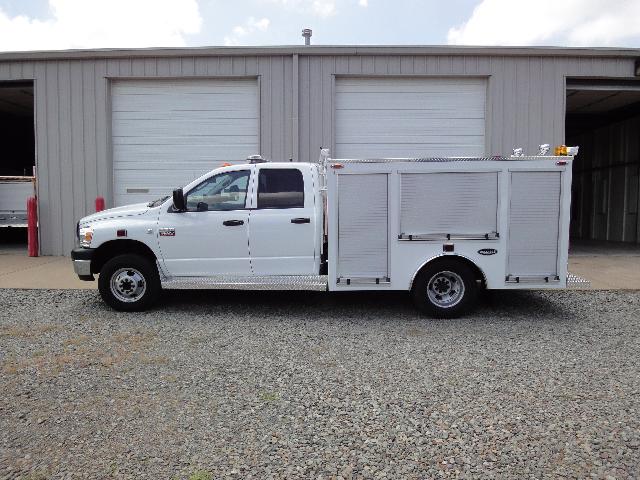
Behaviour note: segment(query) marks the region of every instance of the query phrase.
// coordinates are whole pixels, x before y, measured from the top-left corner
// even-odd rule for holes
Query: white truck
[[[523,156],[520,149],[511,157],[470,158],[332,159],[325,148],[318,163],[267,162],[255,155],[245,163],[219,167],[166,197],[147,203],[113,208],[82,218],[77,225],[78,247],[72,251],[74,270],[82,280],[91,280],[99,272],[98,285],[103,300],[117,310],[144,310],[157,300],[162,289],[246,289],[348,291],[410,291],[417,307],[433,317],[457,317],[472,308],[480,289],[560,289],[567,286],[567,273],[572,162],[578,147],[559,148],[550,156],[546,144],[536,156]]]

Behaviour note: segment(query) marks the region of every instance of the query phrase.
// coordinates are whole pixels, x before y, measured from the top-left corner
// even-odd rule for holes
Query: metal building
[[[108,207],[156,198],[226,161],[239,160],[257,152],[272,160],[316,161],[320,146],[330,146],[333,156],[408,156],[509,154],[516,145],[533,154],[540,143],[578,143],[582,147],[575,171],[572,232],[576,237],[629,242],[640,242],[638,170],[640,165],[640,49],[304,46],[300,47],[203,48],[0,53],[0,128],[3,148],[0,175],[19,174],[37,166],[41,254],[67,254],[73,246],[75,220],[94,210],[95,197],[104,196]]]

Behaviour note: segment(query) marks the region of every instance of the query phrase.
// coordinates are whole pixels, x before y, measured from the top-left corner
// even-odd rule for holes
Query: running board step
[[[161,280],[162,289],[220,289],[243,290],[293,290],[316,291],[327,291],[327,275],[314,275],[259,276],[229,275],[218,275],[207,277],[170,277]]]
[[[587,289],[591,288],[591,282],[584,278],[574,274],[569,273],[567,277],[567,287],[575,289]]]

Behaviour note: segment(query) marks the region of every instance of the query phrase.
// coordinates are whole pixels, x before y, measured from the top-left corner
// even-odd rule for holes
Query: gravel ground
[[[167,478],[171,479],[252,478],[586,478],[640,478],[640,292],[502,292],[489,295],[475,314],[459,320],[430,320],[419,317],[404,294],[327,295],[304,293],[168,292],[159,309],[137,315],[110,311],[92,291],[0,290],[0,478]]]

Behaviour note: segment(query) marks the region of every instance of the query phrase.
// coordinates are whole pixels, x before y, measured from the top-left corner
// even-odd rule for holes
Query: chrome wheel
[[[454,272],[448,271],[441,271],[432,276],[428,283],[427,291],[427,295],[430,302],[440,308],[449,308],[458,304],[464,296],[465,288],[464,283],[460,275]]]
[[[138,301],[144,294],[146,290],[146,282],[144,277],[138,270],[131,268],[120,268],[113,273],[110,282],[110,290],[114,297],[123,302],[129,303]]]

